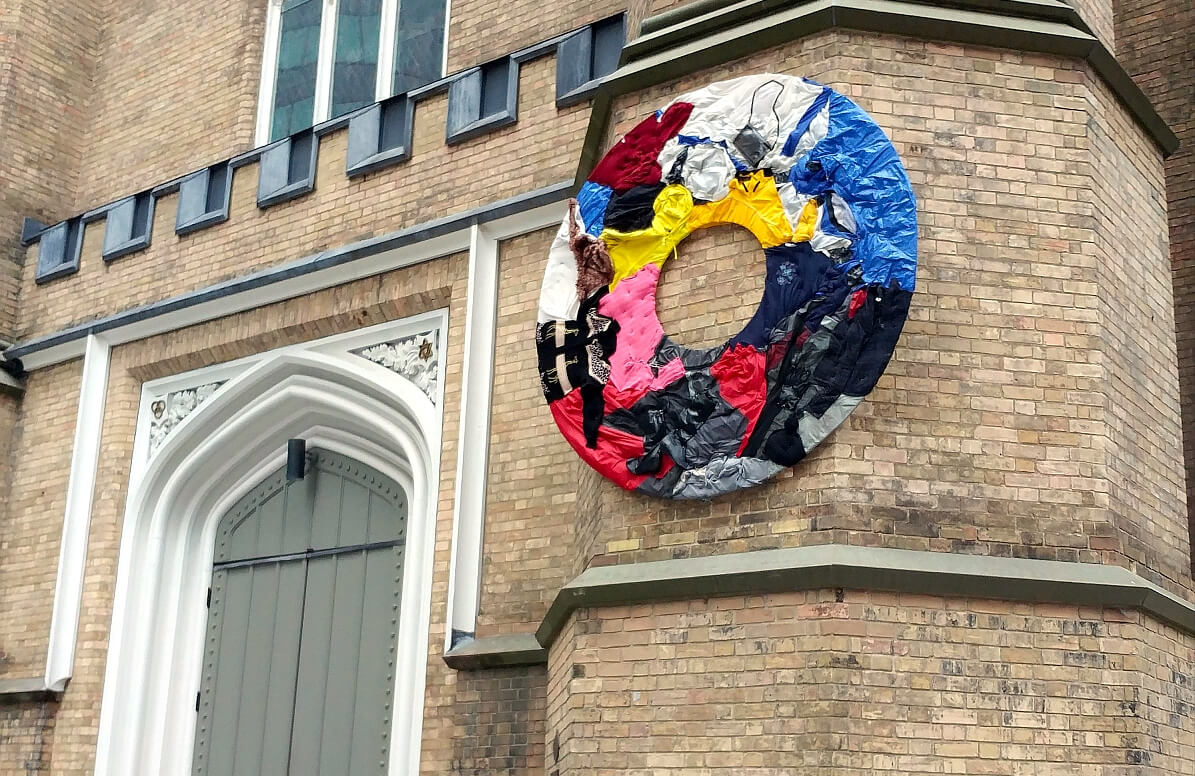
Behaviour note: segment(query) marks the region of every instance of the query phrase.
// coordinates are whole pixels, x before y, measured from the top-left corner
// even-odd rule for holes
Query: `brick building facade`
[[[195,742],[207,735],[205,631],[221,572],[217,521],[288,463],[288,438],[360,463],[359,482],[398,484],[404,529],[384,712],[382,773],[524,774],[1195,773],[1195,605],[1187,503],[1195,457],[1192,179],[1193,11],[1185,0],[724,2],[668,0],[566,4],[453,0],[432,76],[396,95],[406,51],[426,51],[406,20],[437,3],[377,1],[376,90],[338,115],[340,31],[371,15],[349,0],[219,0],[209,3],[8,0],[0,19],[0,333],[6,361],[0,405],[0,775],[201,773]],[[667,502],[620,490],[580,462],[557,430],[539,389],[533,333],[543,265],[570,196],[612,141],[680,93],[728,77],[766,72],[807,76],[855,99],[893,140],[917,196],[920,263],[912,309],[886,374],[861,406],[811,456],[769,483],[710,501]],[[759,245],[746,231],[720,226],[692,235],[669,266],[658,296],[664,330],[688,347],[720,344],[748,320],[764,285]],[[272,143],[291,68],[315,79],[309,121]],[[286,40],[316,8],[308,59],[291,60]]]

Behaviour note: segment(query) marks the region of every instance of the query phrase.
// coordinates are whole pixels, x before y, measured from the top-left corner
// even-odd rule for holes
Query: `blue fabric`
[[[750,344],[762,350],[768,345],[770,333],[776,326],[799,309],[832,279],[841,279],[841,274],[828,257],[812,250],[807,242],[783,245],[765,249],[766,265],[766,276],[763,296],[754,315],[741,332],[729,342],[730,347],[740,344]]]
[[[822,92],[817,96],[798,122],[796,126],[790,134],[782,150],[783,156],[790,156],[795,153],[800,140],[808,130],[813,120],[829,101],[831,93],[830,89],[824,87]]]
[[[579,212],[587,233],[595,236],[600,235],[604,227],[605,213],[612,195],[613,191],[610,187],[589,182],[585,182],[581,188],[577,196]]]
[[[893,280],[901,289],[912,291],[915,285],[917,234],[915,200],[910,184],[895,150],[885,134],[862,109],[840,94],[832,91],[829,100],[829,125],[827,136],[792,168],[789,177],[797,191],[807,195],[816,195],[832,189],[848,202],[858,224],[852,253],[863,263],[863,282],[887,287]]]

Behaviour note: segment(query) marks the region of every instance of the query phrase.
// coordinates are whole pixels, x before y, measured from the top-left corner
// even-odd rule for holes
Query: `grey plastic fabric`
[[[767,480],[787,467],[763,459],[719,456],[713,459],[703,468],[683,471],[671,493],[671,498],[694,499],[709,499],[744,488],[755,486]],[[643,483],[657,482],[649,479]]]

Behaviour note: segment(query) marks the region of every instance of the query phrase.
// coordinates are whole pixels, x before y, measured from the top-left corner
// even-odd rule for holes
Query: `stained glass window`
[[[401,0],[395,39],[395,68],[392,93],[397,94],[406,92],[436,80],[443,74],[446,4],[445,0]]]
[[[338,8],[330,117],[336,117],[375,102],[381,14],[381,0],[340,0]]]
[[[383,18],[383,0],[274,0],[273,9],[278,16],[277,62],[274,77],[272,105],[261,140],[268,142],[284,138],[329,118],[341,116],[372,103],[386,92],[386,81],[393,77],[388,94],[404,93],[438,79],[442,76],[448,0],[398,0],[391,6],[394,10]],[[394,31],[393,66],[379,73],[380,41],[390,41],[390,31]],[[325,47],[321,53],[321,36]]]
[[[285,0],[282,5],[277,67],[270,139],[275,140],[312,125],[313,119],[321,17],[321,0]]]

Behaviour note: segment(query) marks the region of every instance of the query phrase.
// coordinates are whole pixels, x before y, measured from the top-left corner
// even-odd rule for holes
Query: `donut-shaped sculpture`
[[[581,189],[551,246],[540,296],[536,342],[542,388],[559,429],[578,454],[597,471],[624,488],[668,498],[707,498],[756,485],[798,462],[835,429],[874,387],[890,358],[908,312],[916,271],[916,220],[913,193],[894,147],[873,120],[847,97],[809,80],[765,73],[716,83],[682,96],[632,129],[601,159]],[[737,224],[751,231],[765,250],[767,278],[759,307],[741,332],[719,347],[690,350],[667,337],[656,314],[656,291],[664,264],[690,232],[717,224]]]

